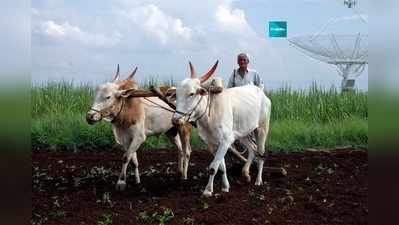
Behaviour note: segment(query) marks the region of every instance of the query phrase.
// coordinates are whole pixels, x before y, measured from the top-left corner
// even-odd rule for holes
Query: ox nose
[[[96,122],[94,118],[94,114],[89,112],[87,112],[86,117],[86,119],[87,123],[91,125],[95,123]]]

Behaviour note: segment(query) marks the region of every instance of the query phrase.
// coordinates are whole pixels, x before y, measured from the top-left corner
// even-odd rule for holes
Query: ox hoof
[[[125,190],[126,186],[126,182],[121,180],[118,180],[116,186],[116,190],[121,191]]]
[[[258,180],[255,182],[255,186],[260,186],[264,183],[262,181],[258,181]]]
[[[248,175],[244,175],[244,178],[247,183],[250,183],[251,181],[251,177]]]
[[[229,192],[229,188],[222,188],[222,190],[221,188],[222,192],[226,192],[227,194]]]
[[[202,195],[202,196],[207,197],[207,198],[212,196],[212,192],[211,192],[207,190],[205,190]]]
[[[178,179],[179,179],[183,181],[187,180],[187,176],[179,175],[178,174]]]

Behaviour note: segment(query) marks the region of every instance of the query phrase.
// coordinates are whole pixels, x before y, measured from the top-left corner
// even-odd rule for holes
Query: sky
[[[325,34],[332,32],[339,34],[368,34],[368,0],[359,0],[355,10],[346,8],[341,0],[209,0],[202,1],[190,0],[170,0],[166,1],[156,0],[143,1],[133,0],[96,1],[60,0],[32,0],[31,5],[31,78],[33,84],[43,84],[49,81],[57,81],[62,80],[95,85],[111,80],[116,68],[116,64],[120,64],[122,77],[138,66],[135,78],[140,81],[154,78],[179,81],[189,76],[188,60],[192,62],[199,74],[204,73],[219,59],[220,64],[215,74],[224,78],[226,83],[236,65],[236,55],[242,51],[250,54],[250,68],[256,69],[264,81],[266,89],[274,89],[288,85],[294,88],[307,88],[315,81],[324,87],[339,86],[341,81],[334,66],[312,59],[291,46],[286,38],[271,38],[267,37],[268,21],[277,20],[288,21],[288,37],[314,34],[318,32]],[[356,84],[359,89],[368,90],[368,67],[357,79]]]

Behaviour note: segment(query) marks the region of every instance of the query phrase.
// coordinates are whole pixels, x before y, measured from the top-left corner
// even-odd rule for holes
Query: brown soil
[[[258,187],[254,186],[255,168],[251,172],[253,180],[249,185],[241,180],[241,166],[228,159],[228,174],[231,188],[229,193],[221,193],[221,179],[218,175],[215,180],[215,196],[210,198],[201,198],[201,193],[207,182],[206,168],[210,162],[212,156],[207,152],[198,150],[193,152],[188,181],[180,181],[176,175],[176,152],[168,149],[139,151],[139,159],[142,184],[138,185],[134,184],[134,174],[129,172],[127,189],[122,192],[115,190],[115,185],[121,166],[122,152],[94,153],[55,153],[42,150],[32,152],[33,190],[33,203],[32,221],[44,224],[102,224],[106,224],[104,215],[110,215],[113,224],[162,224],[162,219],[167,219],[167,209],[171,209],[174,216],[164,224],[215,224],[304,224],[308,225],[339,224],[367,224],[368,208],[367,202],[368,190],[368,166],[367,151],[359,150],[336,150],[331,152],[293,153],[287,154],[281,153],[271,154],[264,166],[283,166],[289,174],[285,177],[280,177],[269,174],[264,174],[265,185]],[[133,171],[131,164],[128,171]],[[97,172],[89,172],[94,168]]]

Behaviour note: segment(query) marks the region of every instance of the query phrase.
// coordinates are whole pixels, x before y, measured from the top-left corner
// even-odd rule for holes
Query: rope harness
[[[112,115],[114,115],[113,116],[110,122],[112,123],[115,119],[119,116],[123,109],[125,104],[125,100],[122,100],[121,105],[117,114],[115,115],[112,114],[114,113],[113,112],[107,109],[105,110],[99,110],[92,108],[89,109],[93,111],[94,111],[100,114],[100,120],[106,117],[108,117]]]
[[[155,102],[147,97],[143,97],[144,99],[145,100],[157,106],[158,107],[163,109],[172,113],[177,113],[182,115],[182,117],[186,117],[185,122],[191,122],[189,121],[194,112],[198,107],[200,103],[201,103],[204,96],[202,95],[201,94],[201,98],[191,110],[187,112],[182,112],[175,109],[170,109],[156,102]],[[110,123],[111,122],[112,123],[119,116],[123,109],[125,104],[125,100],[123,99],[122,99],[118,112],[114,116],[114,113],[108,108],[104,110],[98,110],[94,108],[90,108],[91,111],[97,112],[100,116],[100,120],[104,118],[112,116]],[[195,123],[204,116],[207,110],[209,109],[209,114],[210,112],[210,101],[211,96],[208,97],[208,98],[206,107],[204,111],[193,123]]]
[[[182,112],[176,109],[175,105],[173,103],[167,102],[168,103],[173,105],[174,107],[170,106],[175,109],[173,110],[172,110],[161,105],[151,100],[146,97],[144,97],[145,100],[165,110],[173,113],[177,113],[182,115],[182,117],[188,116],[185,122],[191,122],[189,121],[192,115],[197,108],[201,102],[203,98],[203,96],[202,94],[200,99],[193,108],[188,112]],[[209,108],[209,115],[210,113],[211,96],[209,96],[206,107],[203,113],[194,121],[193,122],[194,124],[205,115],[206,112]],[[161,98],[161,100],[165,100]],[[210,93],[209,90],[208,93]]]
[[[148,101],[149,102],[150,102],[155,105],[158,106],[158,107],[170,112],[174,113],[177,111],[169,109],[151,100],[146,97],[143,98]]]
[[[174,111],[177,113],[182,115],[182,117],[186,117],[185,122],[190,122],[190,119],[194,112],[198,107],[201,102],[202,102],[204,96],[202,94],[200,98],[200,99],[196,104],[191,110],[187,112],[183,112],[176,110]],[[210,95],[207,100],[207,103],[204,112],[202,112],[200,116],[193,121],[195,123],[203,117],[206,113],[209,108],[209,113],[210,111],[210,97],[211,99]]]

